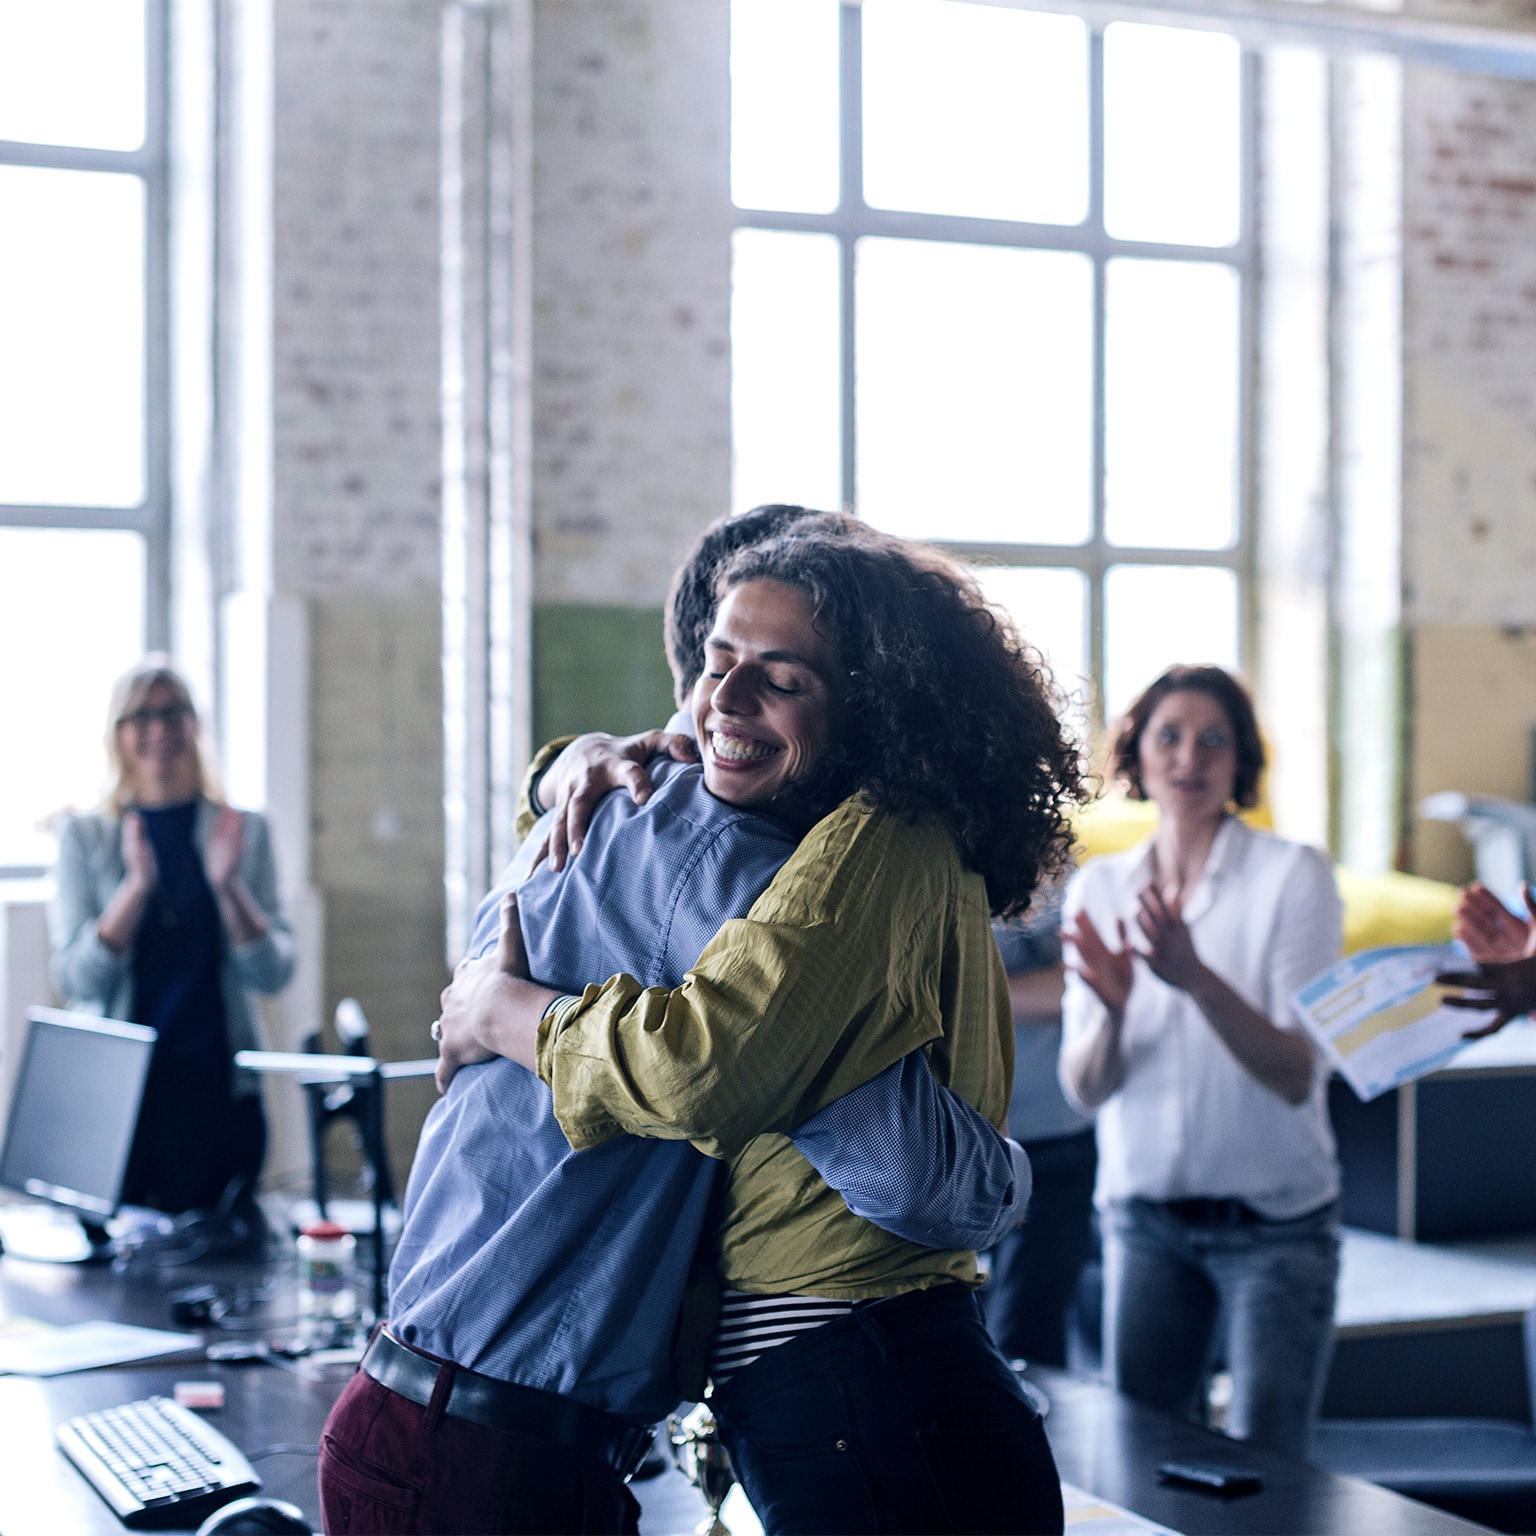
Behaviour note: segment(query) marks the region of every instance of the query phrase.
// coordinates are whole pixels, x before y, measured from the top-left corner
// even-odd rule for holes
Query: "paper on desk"
[[[61,1327],[0,1332],[0,1373],[34,1376],[49,1376],[163,1356],[203,1350],[203,1341],[198,1335],[155,1330],[107,1321],[89,1321]]]
[[[1466,1045],[1465,1034],[1490,1020],[1493,1014],[1442,1007],[1443,998],[1456,992],[1436,985],[1433,978],[1442,971],[1466,969],[1470,963],[1463,951],[1449,946],[1391,946],[1351,955],[1301,989],[1294,998],[1298,1013],[1313,1038],[1363,1102],[1442,1067]]]
[[[1169,1528],[1146,1519],[1064,1481],[1061,1485],[1066,1529],[1091,1536],[1181,1536]]]

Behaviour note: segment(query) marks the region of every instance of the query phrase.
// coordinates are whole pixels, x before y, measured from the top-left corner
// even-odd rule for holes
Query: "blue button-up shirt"
[[[654,1421],[676,1405],[671,1346],[687,1274],[704,1225],[717,1166],[687,1143],[623,1137],[575,1154],[555,1121],[550,1093],[536,1076],[514,1062],[500,1059],[461,1070],[426,1120],[407,1190],[404,1225],[391,1272],[391,1327],[404,1341],[483,1373],[570,1396],[612,1412]],[[538,828],[478,911],[471,954],[483,954],[497,943],[500,896],[515,887],[531,974],[569,992],[622,971],[655,986],[676,987],[724,920],[743,916],[796,846],[792,833],[768,816],[727,806],[704,790],[701,769],[661,759],[650,766],[656,790],[644,807],[617,791],[600,802],[580,853],[560,875],[531,866]],[[937,1085],[920,1051],[815,1115],[794,1135],[795,1144],[858,1215],[930,1247],[985,1247],[1017,1220],[1027,1195],[1027,1166],[975,1109]]]

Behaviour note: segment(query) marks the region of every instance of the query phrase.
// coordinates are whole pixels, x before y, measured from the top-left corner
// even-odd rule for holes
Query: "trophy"
[[[699,1403],[684,1417],[668,1416],[668,1436],[675,1465],[691,1483],[699,1489],[709,1508],[709,1516],[696,1527],[696,1536],[731,1536],[729,1529],[720,1519],[719,1511],[735,1481],[728,1453],[720,1439],[712,1412],[706,1403]]]

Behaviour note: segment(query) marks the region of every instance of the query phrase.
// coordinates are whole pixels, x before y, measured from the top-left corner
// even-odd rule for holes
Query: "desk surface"
[[[1039,1369],[1030,1373],[1052,1401],[1046,1427],[1061,1478],[1189,1536],[1238,1536],[1242,1533],[1346,1533],[1350,1536],[1457,1536],[1486,1529],[1378,1487],[1243,1445],[1137,1405],[1101,1384]],[[1157,1480],[1157,1467],[1168,1460],[1217,1461],[1255,1470],[1265,1481],[1261,1492],[1229,1500],[1163,1485]]]
[[[1240,1446],[1137,1406],[1103,1386],[1052,1372],[1035,1375],[1052,1401],[1047,1428],[1063,1478],[1191,1536],[1248,1532],[1339,1533],[1351,1536],[1454,1536],[1483,1529],[1375,1487]],[[297,1503],[319,1529],[313,1449],[339,1388],[266,1366],[222,1366],[191,1360],[81,1373],[44,1381],[0,1376],[0,1530],[7,1536],[55,1536],[59,1533],[120,1533],[124,1527],[53,1445],[52,1426],[70,1415],[161,1392],[180,1379],[215,1379],[226,1385],[226,1407],[208,1420],[249,1453],[280,1445],[302,1448],[258,1459],[265,1493]],[[190,1266],[165,1276],[120,1274],[103,1267],[51,1266],[0,1259],[0,1316],[30,1316],[59,1325],[99,1316],[160,1328],[168,1325],[165,1292],[181,1283],[251,1284],[251,1271],[230,1266]],[[1224,1501],[1159,1485],[1155,1470],[1163,1460],[1217,1458],[1252,1466],[1266,1481],[1261,1494]],[[647,1536],[671,1536],[647,1520]]]
[[[319,1530],[314,1449],[341,1384],[310,1382],[289,1371],[263,1365],[221,1366],[190,1356],[145,1365],[83,1372],[44,1380],[0,1375],[0,1531],[6,1536],[85,1536],[125,1531],[109,1508],[55,1447],[52,1428],[66,1417],[159,1393],[167,1396],[178,1379],[217,1380],[225,1386],[226,1406],[207,1420],[250,1455],[278,1445],[301,1448],[253,1458],[266,1495],[296,1503]],[[0,1258],[0,1316],[25,1316],[56,1324],[106,1317],[150,1327],[169,1328],[166,1292],[191,1284],[250,1285],[254,1277],[249,1267],[194,1265],[161,1274],[117,1274],[105,1266],[44,1265]]]

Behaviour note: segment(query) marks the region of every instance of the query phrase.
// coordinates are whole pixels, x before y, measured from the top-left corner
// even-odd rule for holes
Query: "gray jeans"
[[[1156,1202],[1134,1199],[1112,1203],[1104,1213],[1104,1329],[1106,1365],[1116,1388],[1148,1405],[1200,1421],[1200,1399],[1213,1353],[1219,1353],[1234,1381],[1226,1422],[1227,1433],[1298,1458],[1308,1456],[1331,1358],[1339,1255],[1337,1202],[1292,1221],[1207,1225],[1186,1221]]]

